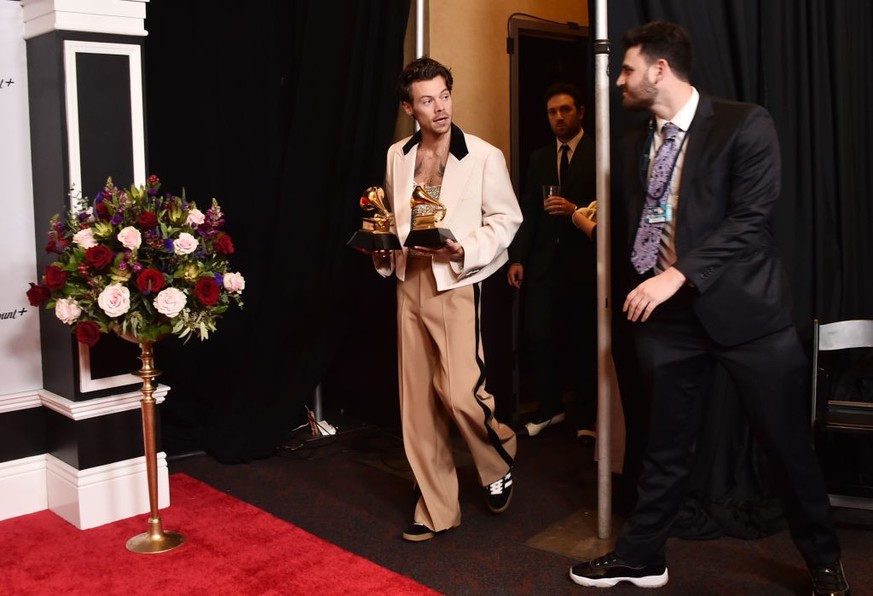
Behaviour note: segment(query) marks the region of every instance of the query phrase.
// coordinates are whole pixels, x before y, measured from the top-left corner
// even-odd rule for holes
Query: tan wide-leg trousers
[[[513,430],[495,419],[494,397],[485,390],[485,371],[479,325],[479,287],[472,285],[441,292],[437,291],[429,257],[411,257],[407,264],[405,280],[397,285],[399,390],[403,438],[406,455],[421,493],[414,514],[414,521],[437,531],[459,526],[461,520],[457,476],[452,453],[450,422],[454,423],[469,448],[482,485],[486,486],[504,476],[511,466],[516,452],[516,439]]]

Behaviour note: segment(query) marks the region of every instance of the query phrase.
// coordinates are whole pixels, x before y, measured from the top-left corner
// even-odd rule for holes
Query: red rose
[[[113,261],[114,255],[111,249],[104,245],[97,245],[86,250],[85,257],[85,262],[92,268],[96,270],[103,270]]]
[[[150,229],[155,227],[158,223],[157,217],[153,212],[149,211],[145,211],[140,214],[137,219],[137,222],[141,228],[146,229]]]
[[[212,306],[216,304],[219,298],[220,290],[218,285],[213,277],[206,276],[199,279],[195,285],[195,295],[200,302],[206,306]]]
[[[231,238],[225,233],[221,233],[213,240],[213,246],[216,253],[220,255],[229,255],[234,253],[234,247]]]
[[[76,337],[78,341],[87,345],[90,347],[94,347],[100,338],[100,332],[99,327],[95,322],[89,321],[83,321],[76,324],[75,331]]]
[[[136,281],[137,286],[141,293],[145,294],[156,293],[164,287],[165,283],[165,278],[161,272],[153,268],[147,268],[142,271],[137,278]]]
[[[39,307],[46,303],[50,297],[50,292],[46,286],[30,283],[30,288],[26,294],[31,305],[35,307]]]
[[[44,250],[48,253],[62,254],[66,249],[69,245],[69,241],[61,237],[57,237],[53,235],[51,235]]]
[[[96,203],[95,208],[96,214],[98,219],[103,220],[107,220],[111,218],[111,214],[109,210],[109,205],[104,201]]]
[[[45,285],[49,290],[54,291],[60,290],[66,285],[67,277],[67,273],[65,272],[59,267],[55,265],[48,265],[44,271]]]

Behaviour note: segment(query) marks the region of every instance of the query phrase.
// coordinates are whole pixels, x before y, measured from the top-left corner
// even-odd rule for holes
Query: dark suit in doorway
[[[572,225],[570,215],[552,215],[544,211],[542,185],[558,184],[558,144],[553,142],[531,153],[521,204],[524,220],[510,248],[510,262],[524,265],[524,282],[520,297],[521,361],[520,369],[527,380],[530,394],[538,403],[537,415],[541,420],[564,412],[562,390],[566,387],[572,391],[575,404],[574,417],[577,428],[593,428],[596,418],[596,260],[594,243]],[[561,195],[577,207],[585,207],[595,199],[595,143],[591,135],[583,134],[570,161],[567,179],[561,183]]]

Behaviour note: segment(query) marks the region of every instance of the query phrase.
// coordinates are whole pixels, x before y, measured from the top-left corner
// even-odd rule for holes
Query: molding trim
[[[102,398],[96,398],[83,401],[73,401],[62,397],[46,390],[41,390],[39,394],[42,405],[66,417],[76,421],[108,415],[141,408],[142,393],[138,390]],[[155,390],[153,396],[157,405],[163,402],[171,388],[167,385],[159,385]]]
[[[0,493],[3,497],[0,501],[0,520],[8,519],[48,509],[47,483],[46,478],[46,454],[43,454],[7,462],[0,462]]]
[[[79,471],[51,455],[46,455],[46,480],[48,509],[81,530],[90,528],[150,512],[145,456]],[[169,476],[165,453],[161,452],[157,454],[157,476],[158,508],[166,508],[170,505]]]
[[[142,379],[132,374],[122,374],[109,377],[97,378],[93,378],[91,372],[91,367],[90,348],[85,344],[78,342],[79,366],[79,390],[83,393],[119,387],[127,385],[140,383]],[[79,179],[79,188],[81,189],[81,180],[80,171],[78,171]],[[76,162],[78,170],[79,162]]]
[[[65,40],[64,45],[65,94],[66,101],[68,160],[70,187],[76,192],[83,192],[81,168],[78,93],[78,84],[76,54],[85,53],[103,55],[120,55],[128,57],[130,74],[130,107],[134,179],[132,184],[141,185],[146,183],[144,115],[142,76],[142,47],[137,44],[130,44]],[[87,377],[83,376],[81,392],[92,391],[137,382],[137,377],[130,375],[124,375],[87,383],[85,379],[90,380],[90,368]],[[71,208],[75,207],[74,198],[70,196]]]
[[[0,494],[5,495],[0,501],[0,521],[49,509],[79,529],[86,529],[150,512],[147,475],[145,458],[141,457],[83,470],[77,470],[50,455],[45,454],[8,462],[0,462]],[[169,478],[165,452],[157,453],[158,507],[162,509],[170,505]]]
[[[0,395],[0,414],[28,409],[43,405],[40,394],[40,390],[33,390],[31,391]]]
[[[95,33],[126,35],[143,37],[147,35],[144,25],[146,14],[146,4],[150,0],[20,0],[23,10],[26,40],[49,32],[62,30]]]

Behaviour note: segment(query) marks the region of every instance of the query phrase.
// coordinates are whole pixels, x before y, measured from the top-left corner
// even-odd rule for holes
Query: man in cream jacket
[[[397,237],[404,245],[411,230],[411,195],[418,185],[447,208],[440,226],[451,231],[455,238],[436,247],[416,246],[395,251],[378,251],[373,256],[375,266],[382,276],[397,275],[398,359],[401,418],[405,451],[416,480],[418,499],[411,523],[401,535],[408,541],[419,542],[461,524],[461,515],[450,428],[453,423],[469,448],[492,513],[501,513],[508,507],[512,493],[512,467],[517,445],[513,430],[496,420],[494,398],[486,389],[484,361],[480,330],[481,282],[507,262],[507,249],[523,218],[500,150],[474,136],[465,133],[452,123],[452,74],[446,67],[427,57],[409,63],[399,78],[398,87],[402,108],[418,122],[420,131],[388,148],[385,180],[386,197],[394,214]]]

